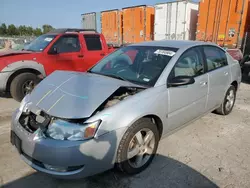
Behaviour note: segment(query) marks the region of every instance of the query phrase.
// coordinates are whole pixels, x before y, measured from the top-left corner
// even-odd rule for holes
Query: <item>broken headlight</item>
[[[47,136],[57,140],[63,140],[80,141],[88,139],[93,138],[101,122],[100,120],[92,123],[87,123],[82,125],[80,124],[71,123],[67,121],[61,120],[54,120],[49,126],[46,132]]]

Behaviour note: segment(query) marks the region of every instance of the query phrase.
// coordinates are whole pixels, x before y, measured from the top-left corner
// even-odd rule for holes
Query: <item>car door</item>
[[[180,76],[189,76],[194,78],[195,82],[194,84],[176,87],[168,87],[168,121],[169,129],[173,130],[184,124],[189,122],[205,113],[205,107],[207,99],[208,87],[208,76],[206,73],[205,68],[204,59],[202,55],[202,51],[200,47],[194,47],[184,52],[176,63],[171,72],[168,78],[168,81],[175,77]]]
[[[50,64],[50,72],[52,72],[56,70],[67,70],[78,71],[82,71],[83,69],[81,65],[83,64],[83,52],[80,44],[80,40],[78,35],[76,34],[65,34],[60,37],[52,46],[48,52],[48,60]],[[56,48],[56,53],[52,51]]]
[[[104,57],[106,55],[105,50],[105,46],[104,46],[100,37],[100,35],[92,34],[84,34],[83,36],[84,42],[85,40],[84,44],[85,48],[84,49],[84,67],[86,70],[91,67]]]
[[[209,80],[209,90],[208,95],[207,110],[212,110],[217,107],[221,104],[223,100],[230,83],[230,69],[228,65],[227,58],[225,52],[221,49],[215,46],[204,46],[203,48],[205,57]]]

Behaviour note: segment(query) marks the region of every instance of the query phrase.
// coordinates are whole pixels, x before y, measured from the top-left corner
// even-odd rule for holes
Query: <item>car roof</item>
[[[211,44],[210,45],[213,43],[208,43],[200,41],[183,40],[162,40],[158,41],[153,41],[145,42],[134,44],[131,45],[134,46],[132,45],[137,46],[152,46],[165,47],[176,48],[181,49],[179,48],[184,48],[192,46],[200,45],[202,44],[207,45]]]

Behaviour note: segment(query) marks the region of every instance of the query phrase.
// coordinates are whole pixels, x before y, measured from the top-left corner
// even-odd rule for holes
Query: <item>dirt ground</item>
[[[185,187],[199,187],[250,188],[250,121],[250,83],[249,78],[244,78],[245,82],[241,85],[234,110],[230,115],[225,117],[213,114],[209,114],[161,141],[158,150],[158,155],[148,169],[136,176],[130,177],[117,173],[112,170],[99,175],[79,180],[58,180],[34,171],[20,159],[16,151],[11,145],[9,141],[10,117],[11,113],[19,104],[11,99],[0,98],[0,186],[11,188],[17,187],[56,188],[72,188],[76,187],[87,188],[102,188],[106,187],[111,188],[137,188],[162,187],[166,188]]]

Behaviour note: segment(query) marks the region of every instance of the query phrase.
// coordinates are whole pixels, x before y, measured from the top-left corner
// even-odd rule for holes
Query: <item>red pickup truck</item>
[[[57,70],[85,71],[96,63],[106,55],[113,51],[115,49],[108,46],[103,35],[93,30],[73,29],[58,29],[40,36],[33,41],[22,51],[11,51],[3,53],[0,53],[0,92],[10,92],[13,98],[18,101],[21,101],[24,96],[33,89],[40,79],[45,77],[54,71]]]

